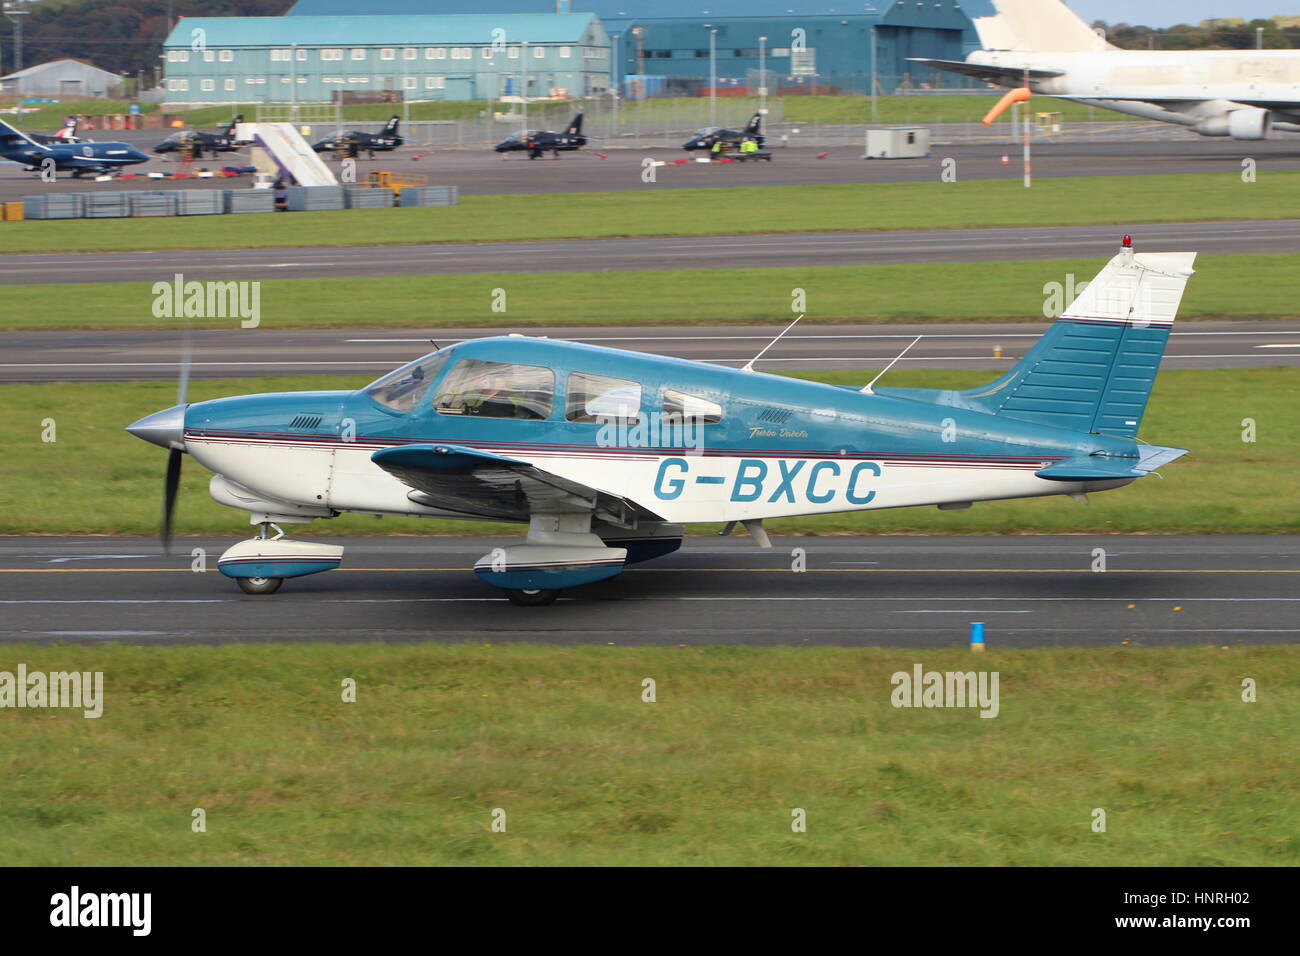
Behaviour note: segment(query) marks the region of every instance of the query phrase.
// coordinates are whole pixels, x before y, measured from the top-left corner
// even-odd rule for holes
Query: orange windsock
[[[1008,91],[986,115],[982,121],[983,125],[988,126],[995,120],[1013,103],[1029,101],[1032,92],[1026,86]]]

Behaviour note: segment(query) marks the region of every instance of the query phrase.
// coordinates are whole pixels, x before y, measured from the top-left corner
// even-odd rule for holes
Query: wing
[[[1025,70],[1020,68],[975,64],[962,61],[922,58],[907,58],[912,62],[916,62],[950,72],[973,77],[1004,86],[1015,87],[1023,85],[1026,72],[1031,80],[1040,79],[1048,79],[1064,75],[1063,71],[1036,69]]]
[[[554,474],[529,463],[464,446],[436,444],[414,444],[379,450],[370,457],[374,463],[413,489],[408,497],[419,504],[468,515],[525,522],[534,514],[590,513],[617,526],[627,526],[636,519],[663,520],[658,515],[632,501]]]

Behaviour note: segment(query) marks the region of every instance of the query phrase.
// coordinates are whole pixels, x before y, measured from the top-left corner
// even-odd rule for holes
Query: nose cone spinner
[[[184,418],[187,405],[178,405],[171,408],[151,414],[126,427],[126,431],[136,437],[164,448],[184,451]]]

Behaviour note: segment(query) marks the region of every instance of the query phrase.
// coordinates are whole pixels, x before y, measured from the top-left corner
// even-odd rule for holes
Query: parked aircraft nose
[[[131,147],[128,154],[131,159],[142,161],[146,161],[150,158],[147,154],[136,148]]]
[[[184,451],[184,417],[188,405],[178,405],[171,408],[151,414],[126,427],[127,431],[134,436],[164,448]]]

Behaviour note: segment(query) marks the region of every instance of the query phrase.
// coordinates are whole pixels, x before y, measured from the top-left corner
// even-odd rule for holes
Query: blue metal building
[[[756,78],[761,47],[770,87],[839,87],[841,92],[867,92],[871,86],[873,31],[878,89],[890,93],[903,84],[913,88],[965,85],[953,75],[929,71],[918,73],[906,58],[914,56],[960,59],[979,44],[970,18],[994,13],[990,0],[872,0],[858,5],[835,0],[652,0],[573,0],[599,17],[618,47],[613,66],[621,79],[633,75],[663,78],[647,85],[663,92],[685,92],[716,75],[724,86],[741,85]],[[374,0],[367,13],[472,12],[481,9],[473,0]],[[285,17],[358,13],[353,0],[298,0]],[[507,14],[536,9],[549,0],[488,0],[492,9]],[[710,36],[715,53],[710,57]]]
[[[164,43],[165,98],[169,104],[274,102],[329,103],[337,91],[401,91],[407,100],[467,100],[495,98],[527,87],[529,97],[564,95],[576,98],[608,89],[612,78],[609,36],[594,14],[401,15],[181,18]]]

